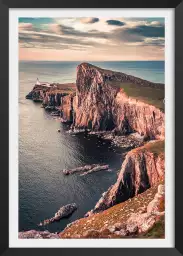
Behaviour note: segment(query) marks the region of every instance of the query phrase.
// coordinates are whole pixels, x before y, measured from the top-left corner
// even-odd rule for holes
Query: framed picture
[[[44,254],[50,254],[50,249],[57,253],[68,253],[68,249],[77,249],[79,254],[91,248],[98,254],[100,249],[109,254],[111,249],[116,253],[136,254],[180,255],[183,251],[181,242],[182,214],[181,185],[182,181],[181,162],[182,125],[181,102],[182,89],[181,84],[183,58],[181,28],[183,13],[183,4],[179,1],[159,3],[133,2],[99,2],[85,3],[81,1],[60,3],[58,1],[44,2],[4,1],[0,9],[1,26],[2,92],[2,157],[1,184],[0,188],[2,197],[0,219],[2,233],[0,247],[2,255],[28,253],[38,254],[40,248]]]

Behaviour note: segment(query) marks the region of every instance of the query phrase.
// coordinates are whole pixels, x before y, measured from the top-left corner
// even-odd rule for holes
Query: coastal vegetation
[[[137,84],[129,83],[115,82],[114,84],[123,90],[128,96],[138,100],[139,101],[152,105],[158,108],[162,111],[164,112],[164,96],[165,98],[164,91],[164,86],[162,85],[163,86],[153,87],[155,88],[148,86],[140,86]]]

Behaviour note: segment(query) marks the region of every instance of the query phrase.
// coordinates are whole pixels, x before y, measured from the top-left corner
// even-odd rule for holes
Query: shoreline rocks
[[[85,129],[78,129],[74,128],[73,130],[71,129],[66,132],[72,135],[81,134],[89,132]]]
[[[55,214],[55,216],[49,219],[47,219],[42,222],[39,222],[41,223],[37,225],[39,226],[43,226],[47,225],[56,221],[58,221],[62,218],[68,217],[70,215],[77,209],[77,205],[74,203],[70,204],[68,204],[60,208]]]
[[[105,134],[101,135],[101,138],[107,140],[111,140],[112,145],[122,148],[124,148],[128,150],[130,150],[134,148],[142,146],[144,143],[143,139],[134,138],[133,133],[125,136],[123,135],[114,135],[110,133],[107,134],[103,133]]]
[[[59,239],[59,237],[60,239],[59,234],[55,233],[51,233],[48,231],[44,231],[28,230],[30,231],[25,231],[19,232],[18,237],[20,239]]]
[[[68,175],[73,174],[79,172],[84,172],[84,173],[80,175],[85,175],[90,173],[102,170],[107,170],[109,169],[109,165],[91,164],[93,165],[86,165],[82,167],[79,167],[75,168],[68,170],[70,169],[66,170],[67,169],[62,170],[62,171],[64,175]]]
[[[99,165],[93,168],[88,171],[83,172],[85,173],[80,174],[80,176],[83,176],[91,173],[100,171],[104,170],[108,170],[109,169],[109,165]]]

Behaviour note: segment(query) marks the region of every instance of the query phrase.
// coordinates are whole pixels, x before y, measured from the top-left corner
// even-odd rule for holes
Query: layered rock
[[[109,188],[107,192],[103,193],[101,198],[96,205],[94,209],[86,214],[86,217],[104,210],[114,205],[124,201],[135,196],[136,195],[157,184],[164,179],[164,153],[158,151],[163,151],[164,147],[164,141],[156,141],[154,142],[150,142],[144,146],[133,150],[128,153],[122,165],[122,167],[117,179],[116,183]]]
[[[64,119],[62,120],[66,120],[72,123],[74,122],[74,112],[73,101],[75,96],[74,92],[73,94],[70,94],[62,98],[62,103],[60,107],[61,113],[61,117]]]
[[[74,112],[73,101],[75,96],[75,92],[73,92],[73,89],[75,89],[75,84],[51,84],[49,88],[43,85],[36,85],[34,86],[32,91],[25,98],[30,99],[42,102],[44,107],[48,110],[54,110],[56,109],[60,111],[61,117],[63,121],[64,122],[68,122],[73,123],[74,119]],[[68,90],[69,86],[72,86],[72,90]]]
[[[116,99],[115,115],[116,117],[115,121],[117,129],[120,131],[127,132],[136,131],[141,135],[146,136],[150,139],[160,139],[164,138],[164,113],[157,108],[152,105],[147,104],[136,99],[131,98],[126,95],[121,89],[119,93],[117,94]]]

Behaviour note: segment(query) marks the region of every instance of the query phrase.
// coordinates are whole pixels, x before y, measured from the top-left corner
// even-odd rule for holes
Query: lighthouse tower
[[[37,77],[36,85],[40,85],[39,79]]]

